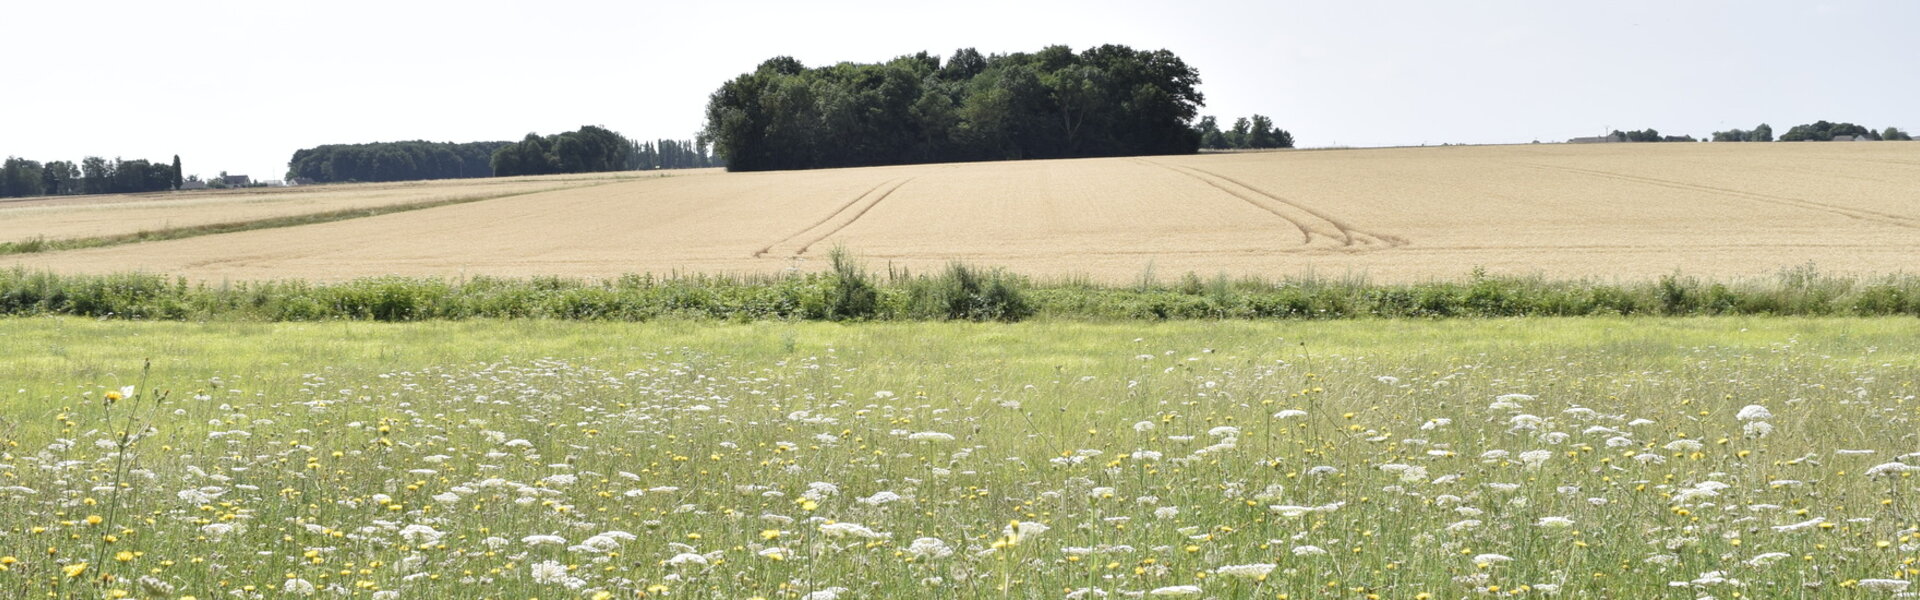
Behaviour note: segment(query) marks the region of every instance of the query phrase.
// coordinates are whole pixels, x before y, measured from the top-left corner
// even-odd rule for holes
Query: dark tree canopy
[[[1779,137],[1779,141],[1831,141],[1837,136],[1865,136],[1873,140],[1881,140],[1881,133],[1853,123],[1832,123],[1822,120],[1813,123],[1794,126]]]
[[[530,175],[616,171],[634,168],[630,164],[635,149],[633,143],[616,133],[597,126],[583,126],[578,131],[561,133],[543,137],[530,132],[522,141],[502,146],[492,156],[491,163],[495,176]]]
[[[1190,125],[1204,99],[1197,89],[1199,74],[1167,50],[1143,51],[1109,44],[1077,53],[1065,46],[1051,46],[1034,53],[984,56],[972,49],[961,49],[946,61],[923,52],[876,64],[843,63],[809,69],[791,57],[777,57],[726,83],[710,96],[704,133],[731,170],[795,169],[957,161],[1193,153],[1201,137]]]
[[[494,152],[510,142],[478,142],[464,143],[413,141],[355,144],[331,144],[296,151],[289,164],[288,179],[304,179],[321,183],[344,182],[376,182],[485,177],[492,175],[490,161]]]
[[[1293,135],[1285,130],[1275,127],[1268,117],[1256,114],[1249,118],[1239,118],[1230,131],[1223,131],[1219,128],[1217,120],[1211,116],[1202,117],[1194,128],[1199,137],[1199,148],[1214,150],[1290,148],[1294,147]]]
[[[110,160],[95,156],[86,158],[79,164],[63,161],[41,162],[10,156],[0,166],[0,197],[113,193],[139,193],[173,189],[177,174],[175,165],[141,159],[126,161],[117,158]]]
[[[1750,131],[1737,129],[1712,133],[1712,141],[1717,142],[1769,142],[1773,141],[1772,129],[1768,124],[1762,123]]]

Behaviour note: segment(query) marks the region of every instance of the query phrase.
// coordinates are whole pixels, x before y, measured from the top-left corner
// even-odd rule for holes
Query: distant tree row
[[[1674,136],[1664,136],[1652,127],[1644,130],[1630,131],[1622,131],[1616,130],[1608,135],[1617,141],[1632,142],[1693,142],[1698,141],[1690,135]]]
[[[1238,118],[1231,130],[1221,131],[1214,116],[1203,116],[1193,130],[1199,135],[1199,148],[1211,150],[1289,148],[1294,147],[1294,139],[1290,133],[1274,126],[1268,117],[1256,114],[1250,118]]]
[[[1778,137],[1778,141],[1788,142],[1801,141],[1830,141],[1840,136],[1880,141],[1908,141],[1913,139],[1909,133],[1891,126],[1879,131],[1848,122],[1834,123],[1822,120],[1813,123],[1794,126]],[[1714,142],[1766,142],[1775,141],[1771,127],[1763,123],[1750,132],[1737,129],[1713,133]]]
[[[33,196],[149,192],[177,189],[182,182],[179,157],[175,156],[171,164],[140,159],[127,161],[116,158],[110,160],[92,155],[77,163],[65,161],[40,162],[11,156],[0,164],[0,197],[29,197]]]
[[[810,69],[791,57],[777,57],[722,85],[709,99],[704,134],[731,170],[795,169],[955,161],[1193,153],[1201,135],[1190,126],[1203,100],[1198,72],[1167,50],[1143,51],[1111,44],[1077,53],[1065,46],[1051,46],[1037,52],[985,56],[973,49],[961,49],[945,61],[923,52],[876,64],[843,63]]]
[[[296,151],[289,164],[288,180],[301,179],[319,183],[346,182],[376,182],[487,177],[493,174],[489,162],[494,152],[510,142],[477,142],[463,143],[416,141],[352,144],[331,144]]]
[[[493,155],[491,161],[493,172],[496,176],[507,176],[616,171],[629,169],[635,147],[633,143],[615,132],[596,126],[583,126],[578,131],[559,133],[543,137],[531,132],[522,141],[501,147]]]
[[[1713,133],[1711,138],[1713,142],[1769,142],[1774,141],[1772,128],[1767,123],[1763,123],[1750,130],[1735,129]]]
[[[709,153],[708,144],[703,140],[690,141],[661,139],[653,142],[631,142],[633,149],[627,161],[626,170],[680,169],[685,168],[702,168],[722,166],[721,162]]]

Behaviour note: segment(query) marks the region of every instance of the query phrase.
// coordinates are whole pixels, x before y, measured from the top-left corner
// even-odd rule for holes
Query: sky
[[[947,57],[957,47],[1006,54],[1062,43],[1077,49],[1108,43],[1172,51],[1200,72],[1207,113],[1227,122],[1254,112],[1272,117],[1305,147],[1523,143],[1646,128],[1697,136],[1767,122],[1777,130],[1821,119],[1920,130],[1920,78],[1913,69],[1920,3],[1909,0],[1826,2],[1755,0],[1358,1],[1324,2],[1149,1],[779,2],[560,0],[365,1],[359,0],[17,2],[0,14],[0,55],[15,56],[14,74],[0,90],[0,155],[75,161],[87,155],[164,160],[181,154],[186,173],[210,177],[222,171],[278,179],[295,149],[323,144],[422,139],[437,141],[513,140],[595,124],[638,138],[692,138],[702,125],[706,97],[723,82],[774,56],[790,55],[809,65],[880,61],[922,50]]]

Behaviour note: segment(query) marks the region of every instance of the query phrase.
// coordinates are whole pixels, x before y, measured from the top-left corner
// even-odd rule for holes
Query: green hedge
[[[1265,281],[1187,278],[1174,285],[1103,286],[1084,283],[1037,284],[1002,270],[955,265],[933,275],[872,275],[847,262],[829,272],[771,277],[692,276],[665,278],[632,275],[611,280],[478,278],[460,281],[387,277],[332,283],[277,281],[214,285],[150,274],[68,275],[18,269],[0,271],[0,315],[73,315],[104,318],[176,320],[205,319],[304,321],[341,319],[383,321],[487,318],[639,321],[662,318],[737,320],[1020,320],[1034,317],[1100,320],[1422,318],[1616,315],[1920,315],[1920,276],[1903,275],[1866,279],[1826,277],[1802,268],[1765,282],[1723,283],[1676,276],[1639,284],[1476,276],[1457,282],[1378,284],[1316,280]]]

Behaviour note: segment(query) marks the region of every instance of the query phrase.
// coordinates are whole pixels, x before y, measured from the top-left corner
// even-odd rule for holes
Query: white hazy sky
[[[1305,146],[1364,146],[1545,141],[1602,133],[1604,127],[1696,135],[1768,121],[1778,130],[1817,118],[1920,130],[1919,1],[1897,0],[1828,2],[1725,0],[1231,2],[1225,1],[1002,2],[650,2],[599,0],[379,0],[11,1],[0,15],[0,55],[14,57],[7,86],[0,88],[0,154],[69,161],[91,154],[165,160],[180,153],[189,174],[241,173],[279,179],[293,150],[320,144],[421,139],[440,141],[508,140],[596,123],[637,138],[690,138],[702,124],[706,96],[721,83],[774,55],[791,55],[810,65],[876,61],[924,50],[945,56],[961,46],[999,54],[1064,43],[1078,49],[1105,43],[1171,50],[1200,70],[1209,115],[1269,114]]]

